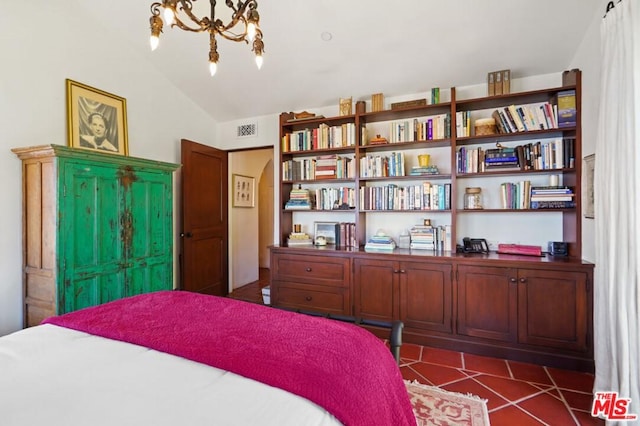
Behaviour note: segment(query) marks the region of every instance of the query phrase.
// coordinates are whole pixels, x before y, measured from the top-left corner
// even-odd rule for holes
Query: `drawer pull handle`
[[[306,296],[305,299],[306,301],[310,301],[312,300],[312,296]]]
[[[311,272],[312,270],[312,268],[311,267],[307,267],[305,270],[307,271],[305,272]]]

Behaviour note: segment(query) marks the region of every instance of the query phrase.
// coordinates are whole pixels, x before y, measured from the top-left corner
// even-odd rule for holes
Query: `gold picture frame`
[[[232,188],[233,199],[232,206],[237,207],[252,208],[255,204],[255,178],[248,176],[233,174],[232,179],[233,190]]]
[[[68,146],[72,147],[122,155],[128,155],[127,117],[126,106],[126,99],[90,86],[71,80],[66,78],[67,120]]]

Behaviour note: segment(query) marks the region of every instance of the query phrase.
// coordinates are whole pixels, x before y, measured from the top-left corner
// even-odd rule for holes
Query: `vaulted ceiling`
[[[149,21],[151,0],[122,0],[98,1],[73,0],[113,34],[114,42],[126,44],[151,63],[175,85],[219,122],[309,108],[336,105],[340,97],[352,97],[356,100],[368,100],[372,93],[383,92],[386,97],[425,91],[432,87],[462,86],[483,83],[489,70],[511,69],[512,78],[551,73],[567,69],[589,26],[601,11],[601,0],[440,0],[398,0],[394,1],[360,0],[258,0],[265,46],[264,65],[260,71],[255,65],[250,47],[244,44],[218,40],[220,58],[217,75],[210,77],[208,70],[208,38],[206,34],[188,33],[178,29],[164,28],[157,51],[151,52],[149,46]],[[208,15],[209,1],[194,0],[194,9]],[[221,11],[227,7],[219,0],[217,8]],[[332,35],[328,41],[323,40],[323,32]]]

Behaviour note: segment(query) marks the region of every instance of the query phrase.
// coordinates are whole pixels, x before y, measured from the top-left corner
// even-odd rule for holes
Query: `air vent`
[[[257,135],[257,123],[251,123],[247,124],[243,124],[238,126],[237,129],[237,137],[240,138],[248,137],[252,137]]]

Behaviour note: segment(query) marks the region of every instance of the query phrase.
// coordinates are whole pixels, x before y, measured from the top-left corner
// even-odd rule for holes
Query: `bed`
[[[41,324],[0,338],[0,424],[5,425],[250,425],[415,425],[416,421],[399,369],[390,351],[381,340],[362,328],[348,323],[294,313],[231,299],[179,291],[160,291],[119,300],[48,319]]]

